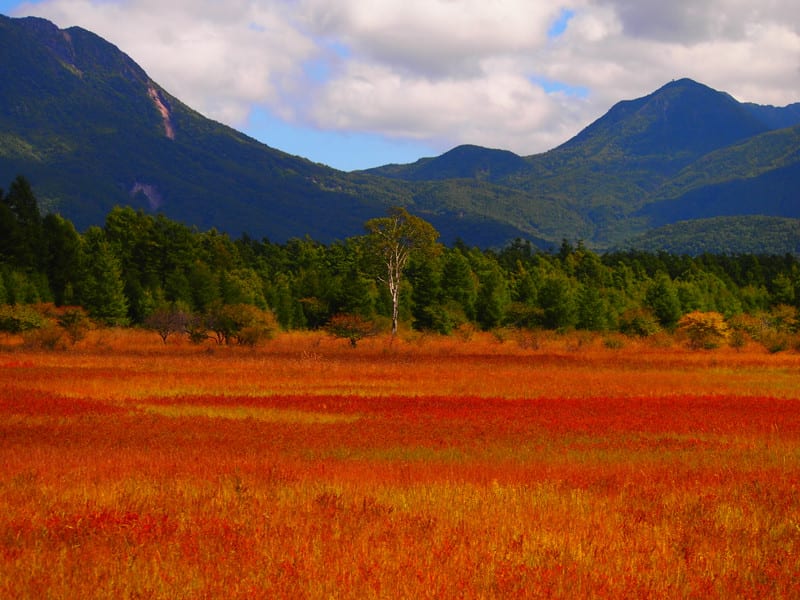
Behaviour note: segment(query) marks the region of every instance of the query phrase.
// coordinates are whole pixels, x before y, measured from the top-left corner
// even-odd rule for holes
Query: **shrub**
[[[727,341],[730,335],[730,330],[723,317],[720,313],[695,311],[682,316],[678,322],[678,331],[688,338],[690,347],[694,349],[712,349],[718,347]]]
[[[67,348],[64,340],[65,330],[48,321],[41,327],[24,331],[22,335],[25,346],[31,348],[51,350]]]
[[[189,337],[189,340],[194,344],[200,344],[209,339],[208,328],[206,324],[206,319],[200,315],[190,315],[185,326],[185,330]]]
[[[65,307],[57,317],[57,324],[64,330],[72,345],[85,338],[91,327],[91,322],[85,311],[80,307]]]
[[[335,337],[349,340],[351,347],[355,348],[359,340],[376,335],[380,330],[374,322],[353,314],[339,314],[333,316],[328,322],[325,327],[326,332]]]
[[[619,327],[621,332],[632,336],[647,337],[655,334],[661,329],[658,321],[654,314],[649,309],[641,308],[626,310],[620,317],[619,322]]]
[[[144,327],[156,331],[161,338],[163,343],[166,344],[168,337],[173,334],[186,332],[191,316],[189,312],[173,304],[157,307],[144,321]]]
[[[623,340],[619,337],[613,336],[615,337],[610,336],[603,338],[603,346],[608,349],[618,350],[623,348],[624,344]]]
[[[784,304],[780,304],[772,308],[770,312],[770,321],[773,328],[779,332],[784,333],[790,333],[797,330],[798,324],[797,309],[793,306]]]
[[[790,336],[788,333],[774,330],[769,330],[763,334],[760,341],[768,352],[773,354],[787,350],[790,345]]]
[[[15,334],[17,334],[40,328],[44,325],[45,321],[44,317],[32,307],[28,305],[4,305],[0,307],[0,331]]]

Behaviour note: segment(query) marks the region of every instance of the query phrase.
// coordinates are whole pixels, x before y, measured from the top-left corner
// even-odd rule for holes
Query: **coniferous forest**
[[[188,334],[194,341],[253,344],[280,330],[325,328],[355,344],[361,337],[390,328],[394,299],[387,281],[385,256],[371,233],[324,245],[306,237],[278,244],[245,236],[235,239],[215,230],[199,231],[159,215],[155,216],[127,207],[116,207],[106,216],[105,225],[78,232],[71,222],[54,213],[42,215],[28,180],[19,176],[0,197],[0,330],[15,333],[43,330],[54,323],[74,341],[89,324],[112,326],[143,326],[157,331],[165,342],[171,334]],[[473,330],[582,330],[642,336],[684,328],[695,334],[690,340],[702,347],[753,339],[776,351],[797,347],[797,310],[800,306],[800,263],[795,255],[679,255],[633,251],[596,254],[580,241],[564,240],[560,248],[545,253],[520,238],[501,249],[481,249],[458,242],[449,247],[434,243],[435,233],[429,224],[399,208],[397,214],[423,224],[434,234],[423,249],[411,247],[397,282],[397,317],[403,327],[443,334]]]

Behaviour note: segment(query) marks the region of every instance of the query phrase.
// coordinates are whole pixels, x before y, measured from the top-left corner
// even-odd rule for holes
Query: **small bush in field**
[[[640,308],[625,311],[620,317],[619,322],[619,327],[621,332],[631,336],[646,337],[653,335],[659,332],[661,328],[657,319],[650,309]]]
[[[729,339],[729,345],[737,350],[743,349],[746,345],[748,341],[749,337],[747,333],[742,330],[736,329],[732,329]]]
[[[545,335],[545,333],[540,330],[532,329],[520,329],[516,334],[515,338],[520,348],[534,350],[539,350],[542,346]]]
[[[712,349],[717,348],[726,342],[730,336],[730,330],[721,313],[695,311],[682,316],[678,323],[678,331],[687,337],[690,346],[694,349]]]
[[[796,331],[798,327],[798,322],[797,309],[793,306],[784,304],[780,304],[772,308],[769,315],[771,324],[776,331],[784,333],[790,333]]]
[[[85,311],[80,307],[65,307],[57,318],[57,323],[65,332],[72,345],[84,339],[91,327],[91,322]]]
[[[763,346],[772,354],[784,351],[788,349],[790,345],[790,339],[791,337],[788,333],[774,330],[768,330],[762,335],[760,340]]]
[[[8,333],[17,334],[40,328],[45,324],[45,318],[36,310],[32,307],[27,305],[4,305],[0,307],[0,331]]]
[[[66,347],[64,339],[65,331],[49,321],[44,323],[41,327],[24,331],[22,335],[25,346],[29,348],[44,349],[48,350],[63,349]]]
[[[472,324],[467,322],[457,327],[453,332],[463,341],[471,341],[477,332],[476,327]]]
[[[201,344],[209,338],[208,328],[206,324],[206,319],[201,315],[191,314],[188,319],[185,326],[185,330],[190,340],[193,344]]]
[[[195,336],[200,337],[204,328],[206,333],[203,338],[208,337],[207,332],[211,331],[218,344],[229,344],[233,343],[252,346],[263,340],[273,337],[279,328],[277,320],[272,312],[268,310],[262,310],[255,306],[246,304],[232,304],[230,305],[219,305],[212,308],[205,315],[201,326],[191,325],[190,336],[194,341]]]
[[[754,340],[759,341],[770,327],[767,316],[764,313],[756,315],[743,313],[731,317],[728,321],[729,327],[735,332],[740,332],[748,336]]]
[[[333,337],[348,339],[352,347],[356,347],[358,342],[362,339],[376,335],[379,331],[377,325],[372,321],[363,318],[358,315],[348,314],[339,314],[333,316],[328,322],[324,329]]]
[[[272,338],[278,329],[278,323],[272,312],[268,310],[263,310],[255,306],[246,304],[225,305],[220,312],[223,322],[228,323],[224,326],[229,328],[226,333],[225,343],[229,343],[231,340],[240,345],[254,346],[260,342]]]
[[[173,334],[179,334],[185,332],[191,318],[189,311],[185,310],[178,306],[172,305],[165,305],[157,308],[145,319],[144,326],[148,329],[156,331],[161,338],[163,343],[166,344],[168,337]]]

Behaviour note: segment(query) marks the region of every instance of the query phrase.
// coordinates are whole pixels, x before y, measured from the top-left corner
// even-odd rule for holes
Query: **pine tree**
[[[24,177],[20,176],[13,181],[3,202],[10,210],[16,219],[16,225],[11,227],[10,236],[11,253],[16,267],[24,270],[31,271],[39,270],[44,262],[44,252],[42,224],[42,219],[37,202],[29,182]],[[2,227],[7,228],[9,223],[4,223]],[[9,215],[2,218],[7,220]]]
[[[80,288],[80,298],[82,306],[86,309],[90,316],[109,325],[125,325],[128,321],[128,301],[125,295],[120,263],[117,257],[113,254],[110,245],[106,239],[102,230],[96,227],[92,227],[85,233],[86,251],[85,277]]]

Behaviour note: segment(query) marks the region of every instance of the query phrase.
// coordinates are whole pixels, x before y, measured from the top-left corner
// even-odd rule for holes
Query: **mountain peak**
[[[615,157],[617,161],[621,154],[631,159],[660,156],[665,173],[674,172],[706,153],[768,131],[768,127],[751,112],[729,95],[687,78],[682,78],[668,83],[649,95],[637,99],[621,101],[615,105],[603,116],[558,149],[569,151],[579,151],[584,155]]]
[[[457,146],[437,157],[421,159],[409,165],[389,165],[368,170],[372,174],[411,181],[439,181],[447,179],[468,179],[495,180],[528,167],[526,160],[509,150],[494,149],[468,144]]]

